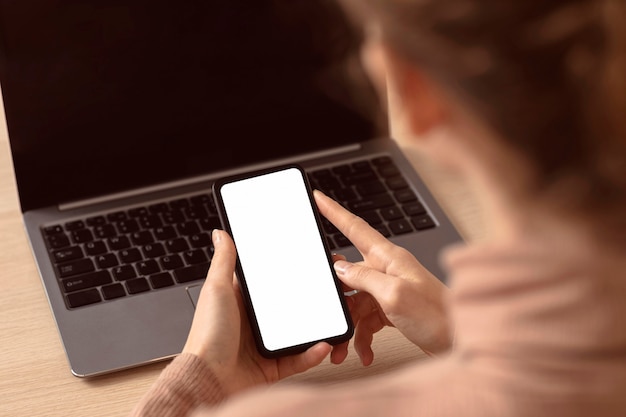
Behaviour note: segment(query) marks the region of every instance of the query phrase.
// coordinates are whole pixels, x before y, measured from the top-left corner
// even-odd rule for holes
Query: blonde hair
[[[626,93],[626,0],[341,0],[351,15],[375,21],[381,28],[384,40],[395,52],[419,66],[462,100],[509,145],[524,155],[535,166],[537,181],[531,192],[548,196],[558,207],[605,225],[602,230],[626,241]]]

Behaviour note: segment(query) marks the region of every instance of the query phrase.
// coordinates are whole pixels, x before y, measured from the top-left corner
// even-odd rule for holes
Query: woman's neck
[[[535,180],[533,167],[518,151],[504,145],[505,141],[498,138],[488,129],[475,123],[469,115],[455,117],[453,125],[439,132],[433,140],[428,141],[426,151],[432,154],[434,158],[451,167],[466,181],[473,191],[481,210],[485,227],[486,241],[508,241],[532,234],[542,235],[548,231],[570,234],[581,234],[581,224],[572,219],[557,215],[549,202],[532,191]]]

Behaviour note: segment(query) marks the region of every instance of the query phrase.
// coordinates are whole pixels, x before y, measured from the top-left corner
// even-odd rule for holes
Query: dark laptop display
[[[210,231],[220,226],[210,189],[217,177],[287,163],[299,163],[306,169],[313,187],[321,189],[393,241],[413,252],[425,266],[441,276],[437,257],[441,248],[461,238],[388,132],[386,115],[358,60],[359,37],[333,0],[311,2],[287,0],[171,1],[20,0],[0,2],[0,79],[19,196],[26,230],[49,302],[73,373],[78,376],[92,376],[169,358],[179,353],[187,336],[201,284],[211,263]],[[351,243],[328,222],[323,223],[331,249],[357,261],[359,255]]]
[[[339,83],[347,76],[358,39],[348,28],[331,0],[325,7],[302,1],[172,1],[155,0],[113,1],[29,1],[2,1],[0,8],[0,73],[18,182],[22,185],[21,202],[25,211],[54,204],[215,172],[228,168],[346,144],[382,134],[372,125],[368,105],[375,98],[371,90],[351,104],[354,88]]]

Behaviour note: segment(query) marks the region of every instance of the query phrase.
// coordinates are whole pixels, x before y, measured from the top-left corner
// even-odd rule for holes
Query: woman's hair
[[[363,19],[372,20],[380,26],[384,42],[398,54],[417,65],[469,106],[473,113],[495,130],[508,145],[521,152],[535,167],[538,179],[533,192],[555,195],[552,200],[579,214],[602,216],[623,234],[626,230],[626,147],[626,0],[342,0],[348,10]]]

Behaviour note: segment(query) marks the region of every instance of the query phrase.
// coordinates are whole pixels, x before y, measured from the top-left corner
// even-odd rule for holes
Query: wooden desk
[[[0,416],[125,416],[157,377],[166,363],[154,364],[93,379],[80,379],[71,375],[65,356],[23,228],[10,155],[3,110],[0,106],[0,384]],[[307,373],[292,379],[321,383],[329,383],[389,371],[411,361],[423,359],[423,354],[399,335],[395,329],[388,329],[377,335],[374,348],[376,356],[375,364],[368,368],[361,367],[352,352],[346,364],[336,366],[326,363]],[[435,170],[413,153],[407,153],[463,235],[469,240],[480,238],[482,231],[476,206],[468,192],[451,175]]]

